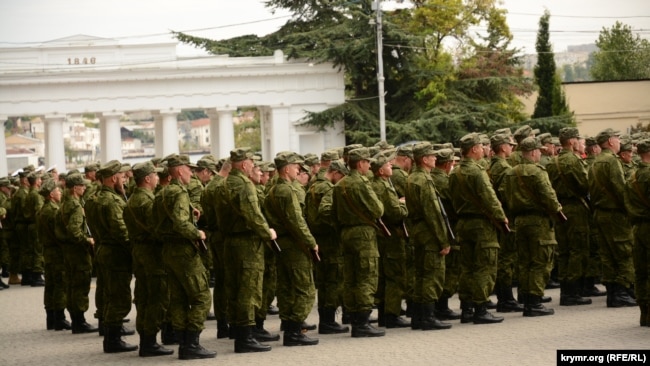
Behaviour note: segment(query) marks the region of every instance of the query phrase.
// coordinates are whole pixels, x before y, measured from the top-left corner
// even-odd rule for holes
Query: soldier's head
[[[412,167],[414,159],[413,155],[412,144],[406,144],[408,145],[403,145],[397,148],[395,161],[394,164],[408,173]]]
[[[396,149],[391,149],[385,150],[373,156],[373,161],[371,161],[371,169],[374,175],[378,177],[384,178],[388,178],[393,175],[392,167],[392,163],[396,156]]]
[[[436,168],[445,171],[448,175],[455,165],[456,161],[460,160],[455,154],[454,150],[449,148],[442,148],[444,149],[437,150],[435,154],[436,158]]]
[[[250,148],[246,147],[236,148],[230,152],[230,160],[233,168],[241,171],[247,175],[250,173],[254,165],[253,160],[252,161],[254,155]]]
[[[162,173],[164,169],[161,167],[157,167],[150,161],[139,163],[135,164],[132,169],[134,178],[137,186],[148,189],[154,189],[159,182],[159,178],[158,173]]]
[[[61,201],[62,194],[57,181],[53,179],[48,179],[42,184],[39,190],[39,194],[40,194],[46,199],[57,203]]]
[[[560,143],[564,149],[569,149],[572,151],[577,151],[579,147],[579,141],[580,137],[578,129],[574,127],[565,127],[559,130],[559,139]]]
[[[373,160],[370,155],[369,149],[365,147],[354,149],[348,152],[348,167],[352,170],[356,170],[362,174],[366,174],[370,168],[370,164]]]
[[[203,184],[205,184],[210,181],[213,176],[217,174],[217,165],[213,158],[205,157],[199,159],[196,164],[197,168],[193,169],[196,176]]]
[[[342,178],[349,174],[349,170],[344,163],[340,160],[333,160],[328,168],[327,175],[328,179],[334,184],[338,183]]]
[[[97,175],[101,176],[102,182],[103,185],[112,188],[119,193],[123,193],[123,187],[126,181],[125,172],[131,169],[130,165],[126,166],[117,161],[118,160],[113,160],[101,166],[99,170],[97,171]]]
[[[587,137],[585,140],[586,149],[586,153],[589,155],[594,156],[599,154],[602,150],[598,144],[595,137]]]
[[[545,150],[541,150],[542,154],[552,156],[550,155],[554,155],[555,149],[555,145],[553,141],[553,136],[549,133],[543,133],[535,137],[540,141],[540,143],[546,147],[546,149]]]
[[[190,182],[192,174],[192,169],[198,167],[189,161],[189,156],[183,155],[174,154],[165,158],[167,163],[168,170],[171,177],[178,180],[183,184],[186,185]]]
[[[614,154],[618,154],[620,150],[620,131],[618,131],[608,128],[599,133],[596,137],[596,142],[602,149],[606,149],[611,150]]]
[[[546,147],[542,145],[540,141],[534,137],[530,137],[524,139],[520,142],[518,147],[521,152],[523,157],[536,163],[540,161],[541,155],[541,150],[545,149]]]
[[[510,136],[503,134],[494,134],[490,139],[492,150],[495,154],[500,156],[506,158],[510,156],[514,148],[517,144],[514,142]]]
[[[429,170],[434,168],[436,161],[435,150],[433,146],[430,142],[421,142],[414,145],[412,149],[415,162],[417,166],[424,168]]]
[[[637,153],[643,162],[648,163],[650,162],[650,139],[644,139],[646,140],[639,141],[637,144]]]
[[[301,166],[304,162],[302,156],[296,153],[292,152],[282,152],[277,155],[274,159],[274,163],[277,171],[280,177],[286,180],[292,181],[297,179],[300,172]]]
[[[619,152],[618,154],[622,162],[628,164],[632,161],[634,147],[631,140],[622,140],[620,146]]]
[[[34,171],[30,173],[29,173],[27,177],[29,184],[31,187],[40,188],[42,181],[42,176],[40,171]]]
[[[476,160],[483,158],[485,152],[483,148],[483,140],[480,134],[476,133],[470,133],[460,138],[460,144],[461,154],[463,157],[470,158]]]
[[[82,197],[86,189],[86,185],[90,183],[90,181],[84,179],[82,175],[78,173],[71,174],[67,174],[65,180],[66,188],[69,190],[70,194],[76,197]]]
[[[86,179],[93,181],[95,181],[96,177],[96,173],[100,166],[98,163],[89,163],[91,164],[87,164],[84,168],[84,174]]]

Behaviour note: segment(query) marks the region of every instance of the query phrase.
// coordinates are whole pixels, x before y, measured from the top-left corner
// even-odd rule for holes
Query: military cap
[[[73,174],[68,174],[65,179],[66,185],[69,188],[79,185],[84,185],[84,186],[90,183],[90,181],[83,178],[83,176],[79,173],[75,173]],[[117,173],[112,173],[115,174]]]
[[[0,187],[7,187],[11,186],[11,180],[7,177],[3,177],[1,178],[0,179]]]
[[[338,160],[333,160],[335,161],[332,161],[328,169],[330,171],[337,171],[344,175],[348,175],[350,172],[349,170],[342,161]]]
[[[642,154],[650,152],[650,140],[646,139],[647,140],[643,140],[637,143],[637,152],[638,154]],[[1,183],[0,186],[2,186]]]
[[[519,149],[522,151],[532,151],[537,149],[544,150],[547,148],[537,139],[533,137],[528,137],[524,139],[519,143]]]
[[[311,167],[312,166],[320,163],[320,159],[319,158],[316,154],[310,153],[304,155],[304,161],[306,165]]]
[[[323,152],[321,155],[321,160],[324,161],[328,161],[337,160],[340,158],[337,150],[330,150]]]
[[[148,162],[138,163],[133,166],[133,174],[135,179],[138,180],[143,178],[153,173],[161,173],[164,169],[159,167],[155,167],[155,165],[150,161],[146,161]]]
[[[368,149],[370,156],[374,156],[380,152],[380,150],[379,148],[375,146],[370,146],[372,147],[368,147]]]
[[[598,144],[595,137],[586,137],[585,139],[585,143],[587,147],[590,146],[598,145]]]
[[[436,156],[436,163],[445,163],[450,161],[459,160],[459,159],[455,154],[454,150],[447,148],[443,148],[445,149],[437,150],[434,155]]]
[[[495,150],[500,146],[504,144],[509,144],[513,146],[517,146],[517,143],[511,141],[510,136],[505,134],[494,134],[490,139],[492,149]]]
[[[572,138],[580,138],[579,132],[577,128],[573,127],[565,127],[559,130],[559,137],[560,141],[564,141],[568,140]]]
[[[535,137],[543,144],[552,143],[552,135],[549,133],[543,133],[537,136]]]
[[[362,148],[357,148],[349,151],[348,154],[348,160],[353,161],[357,161],[366,160],[370,162],[371,162],[375,159],[372,159],[370,153],[369,149],[365,147],[360,147]]]
[[[616,136],[620,136],[620,131],[617,131],[610,128],[608,128],[604,130],[597,134],[596,139],[597,144],[601,144],[605,142],[610,138]]]
[[[395,158],[396,154],[396,150],[393,148],[379,153],[374,156],[373,157],[373,161],[371,161],[371,170],[374,171],[378,171],[381,167]]]
[[[262,161],[259,166],[261,171],[263,172],[267,172],[276,171],[275,166],[273,163],[266,161]]]
[[[509,137],[512,136],[512,133],[510,128],[502,128],[494,131],[493,135],[505,135]]]
[[[91,163],[84,166],[84,172],[90,172],[97,171],[99,168],[99,164],[97,163]]]
[[[274,158],[274,162],[277,169],[280,169],[290,164],[298,164],[300,165],[304,163],[302,156],[296,153],[292,152],[283,153],[279,154]]]
[[[349,155],[347,154],[352,150],[360,148],[364,148],[362,144],[351,144],[346,146],[343,149],[343,154],[341,154],[345,157]]]
[[[622,142],[621,140],[620,148],[619,152],[632,151],[633,151],[633,145],[631,140],[623,140]]]
[[[33,164],[30,164],[22,168],[23,172],[29,173],[35,171],[36,169]]]
[[[540,132],[539,129],[533,129],[528,125],[524,125],[519,128],[515,131],[513,135],[517,141],[519,141],[532,135]]]
[[[157,158],[152,158],[151,161],[155,166],[157,166],[163,161],[161,160],[163,159],[155,157]]]
[[[210,154],[206,154],[199,159],[202,160],[209,160],[215,163],[215,165],[217,161],[218,161],[214,155]]]
[[[480,134],[476,133],[470,133],[460,138],[460,146],[462,150],[466,150],[476,145],[482,144],[482,140]]]
[[[433,146],[430,142],[420,142],[422,143],[418,143],[413,146],[413,155],[415,159],[430,155],[434,155],[435,154],[435,150]]]
[[[486,134],[481,134],[479,135],[481,143],[481,144],[485,145],[489,145],[490,144],[490,140],[488,135]]]
[[[27,176],[28,179],[35,179],[42,176],[42,175],[40,171],[31,171],[33,172],[29,172]]]
[[[380,141],[373,145],[383,151],[384,150],[386,150],[394,148],[394,145],[389,144],[387,141],[383,140]]]
[[[97,173],[102,176],[100,177],[106,178],[110,177],[118,173],[123,172],[130,170],[130,165],[126,166],[122,164],[116,160],[112,160],[100,167]]]
[[[551,142],[553,144],[558,147],[562,145],[561,144],[560,141],[558,137],[552,137]]]
[[[190,157],[186,155],[182,155],[174,154],[174,155],[166,157],[165,160],[167,164],[168,169],[169,168],[186,165],[192,168],[198,167],[194,164],[190,163],[189,158]]]
[[[38,193],[45,197],[49,196],[49,194],[57,188],[57,182],[52,179],[49,179],[42,183]]]
[[[75,168],[76,169],[72,169],[67,172],[67,174],[71,174],[80,173],[80,171],[79,170]]]
[[[248,147],[245,147],[241,148],[237,148],[235,149],[230,151],[230,156],[231,162],[238,162],[250,159],[252,159],[253,155],[252,150]]]
[[[159,166],[162,170],[158,174],[159,178],[163,179],[169,176],[170,175],[167,163],[167,161],[162,161]]]
[[[208,158],[203,157],[197,161],[196,166],[199,168],[205,169],[209,169],[211,171],[215,174],[217,174],[217,166],[215,161]]]
[[[396,152],[397,156],[405,156],[411,158],[409,159],[413,159],[414,158],[413,153],[413,145],[404,145],[399,147],[398,147]]]

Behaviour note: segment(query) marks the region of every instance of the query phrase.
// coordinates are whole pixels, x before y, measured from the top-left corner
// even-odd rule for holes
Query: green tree
[[[619,80],[633,80],[646,79],[650,78],[650,42],[646,39],[641,38],[638,33],[634,34],[630,26],[617,21],[611,28],[603,28],[600,33],[596,44],[599,50],[593,54],[593,64],[590,71],[593,79],[598,81]]]

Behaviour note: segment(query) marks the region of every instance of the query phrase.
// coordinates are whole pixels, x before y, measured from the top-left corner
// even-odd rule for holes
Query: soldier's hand
[[[194,217],[194,220],[198,221],[200,219],[201,213],[197,208],[193,208],[193,212],[192,213]]]
[[[93,238],[92,237],[88,237],[90,238],[87,238],[88,243],[92,246],[94,246],[94,242],[95,243]]]
[[[200,240],[204,240],[206,239],[206,235],[204,231],[200,230],[199,229],[200,239]]]
[[[317,244],[312,250],[316,252],[317,253],[319,253],[319,247]]]
[[[400,200],[399,201],[404,203],[406,201],[405,198],[406,197],[402,197],[398,199]]]
[[[440,255],[445,256],[449,254],[451,249],[451,246],[447,246],[449,247],[443,248],[440,252],[439,251]]]
[[[271,240],[273,240],[277,239],[277,235],[276,231],[272,228],[270,228],[271,238]]]

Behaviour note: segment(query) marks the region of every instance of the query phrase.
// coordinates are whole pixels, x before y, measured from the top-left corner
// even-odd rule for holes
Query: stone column
[[[5,135],[4,133],[0,133],[0,176],[4,177],[8,175],[8,166],[6,150],[6,146]],[[0,115],[0,121],[3,127],[9,116],[4,115]]]
[[[234,128],[233,123],[233,117],[232,115],[235,109],[230,108],[218,108],[217,112],[219,119],[218,137],[219,141],[218,154],[219,157],[225,157],[229,156],[231,149],[232,151],[235,147]]]
[[[122,161],[122,146],[120,126],[120,119],[124,113],[118,112],[108,112],[106,113],[102,113],[102,122],[103,128],[101,131],[101,161],[102,165],[112,160]]]
[[[177,116],[180,112],[180,110],[169,109],[171,110],[160,110],[161,119],[160,123],[161,127],[161,134],[160,136],[157,128],[155,139],[157,156],[158,154],[159,144],[161,151],[159,157],[164,157],[172,153],[177,154],[179,153]]]
[[[219,150],[219,116],[215,108],[210,109],[206,109],[205,111],[210,121],[210,153],[218,159],[227,158],[230,154],[222,156]]]
[[[52,165],[56,165],[59,172],[67,171],[64,147],[63,128],[63,123],[65,119],[65,115],[45,115],[44,125],[45,129],[45,165],[46,169]]]
[[[267,124],[271,123],[269,127],[270,136],[266,136],[270,143],[269,144],[269,148],[270,158],[273,158],[278,152],[286,150],[294,151],[295,148],[292,143],[292,137],[291,124],[289,118],[289,106],[271,106],[269,116],[270,121],[266,121]]]

